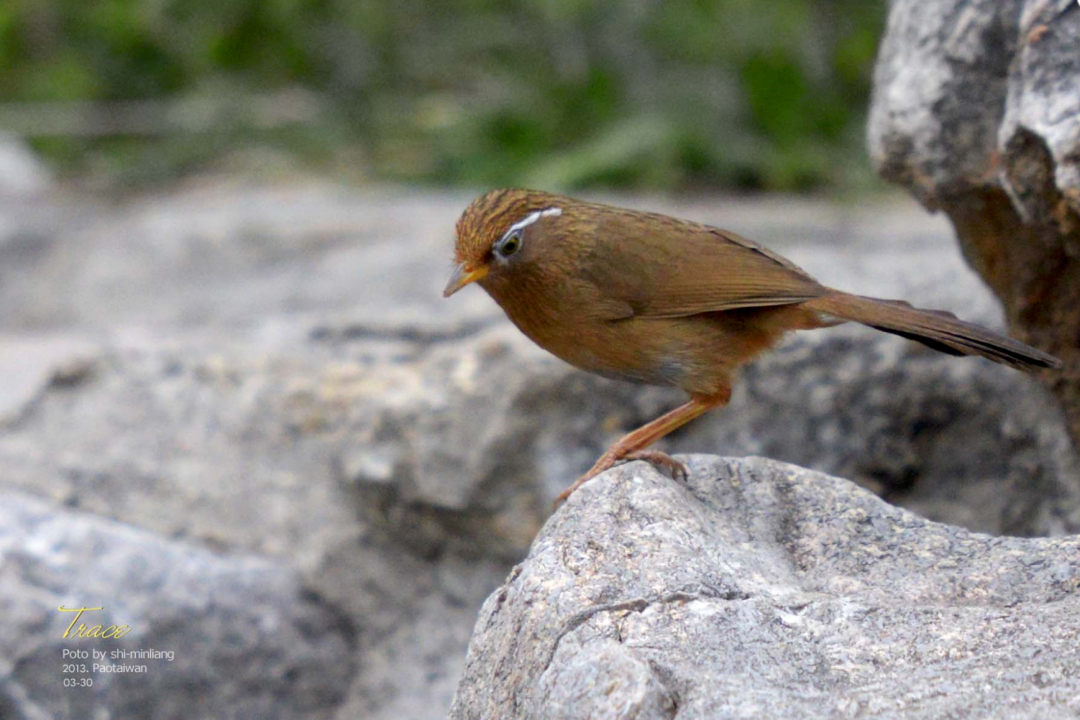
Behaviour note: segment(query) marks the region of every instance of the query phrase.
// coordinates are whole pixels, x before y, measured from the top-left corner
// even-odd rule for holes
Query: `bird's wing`
[[[603,238],[587,265],[589,279],[609,298],[629,308],[634,317],[676,317],[708,312],[799,303],[822,295],[826,290],[799,267],[782,257],[737,234],[711,227],[662,218],[671,228],[657,227],[655,223],[641,223],[624,216],[604,224]],[[642,226],[652,228],[650,237],[643,234]]]

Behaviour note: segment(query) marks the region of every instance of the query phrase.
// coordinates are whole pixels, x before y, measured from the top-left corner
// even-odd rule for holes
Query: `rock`
[[[545,526],[527,557],[483,605],[450,715],[453,720],[559,718],[876,717],[1074,718],[1080,708],[1080,538],[1044,539],[994,538],[931,522],[890,506],[846,481],[770,460],[688,456],[692,473],[687,485],[665,478],[643,462],[620,466],[585,484]]]
[[[51,174],[23,139],[11,133],[0,131],[0,194],[15,198],[23,198],[44,194],[53,184]]]
[[[0,432],[0,473],[4,484],[90,516],[102,516],[145,528],[147,537],[172,538],[190,548],[209,548],[225,555],[257,556],[268,565],[293,574],[298,592],[315,594],[327,611],[346,619],[359,641],[348,648],[340,670],[350,675],[340,694],[326,694],[342,717],[423,717],[443,715],[457,678],[476,609],[529,540],[521,527],[508,528],[514,543],[482,542],[482,534],[508,512],[491,519],[475,508],[458,514],[427,502],[394,496],[383,499],[341,477],[337,459],[355,450],[379,410],[372,398],[393,396],[384,385],[410,371],[383,365],[376,377],[357,372],[340,353],[301,339],[292,351],[216,341],[211,348],[187,345],[149,350],[107,348],[95,361],[93,371],[75,386],[52,382]],[[51,665],[27,668],[43,686],[57,676]],[[162,606],[184,611],[179,598],[163,593]],[[176,699],[162,689],[154,708],[166,707]],[[236,706],[259,700],[236,689]],[[10,585],[0,582],[0,604],[12,598]],[[20,532],[0,514],[0,531]],[[290,689],[273,675],[272,686],[285,693]],[[98,591],[107,601],[123,589]]]
[[[98,717],[104,707],[112,720],[193,717],[330,718],[345,696],[355,670],[356,633],[352,622],[307,588],[294,570],[265,559],[239,556],[221,557],[206,550],[84,514],[63,511],[7,491],[0,496],[0,632],[5,650],[0,656],[0,710],[5,718]],[[116,638],[76,637],[80,625],[99,625],[129,628]],[[57,610],[61,608],[100,607],[79,616]],[[115,651],[158,651],[149,657],[115,655]],[[64,687],[64,681],[91,681],[90,687]],[[84,651],[86,655],[64,657],[64,651]],[[118,672],[141,667],[143,672]]]
[[[1063,371],[1041,373],[1042,383],[1058,397],[1068,416],[1074,443],[1080,442],[1080,174],[1080,16],[1080,6],[1070,0],[950,0],[931,4],[910,0],[893,0],[876,68],[869,131],[870,153],[880,175],[909,189],[927,208],[944,211],[953,223],[965,256],[1004,303],[1009,325],[1020,338],[1059,356],[1065,364]]]
[[[0,377],[4,377],[4,382],[0,387],[0,423],[13,420],[41,395],[51,383],[60,386],[71,386],[85,379],[92,370],[93,361],[96,351],[92,345],[67,335],[53,336],[22,337],[18,336],[0,337]]]

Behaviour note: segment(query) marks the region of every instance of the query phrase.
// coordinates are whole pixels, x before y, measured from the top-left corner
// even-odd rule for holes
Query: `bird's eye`
[[[520,248],[522,244],[522,240],[520,231],[515,231],[504,239],[497,245],[496,250],[502,257],[507,258],[515,254]]]

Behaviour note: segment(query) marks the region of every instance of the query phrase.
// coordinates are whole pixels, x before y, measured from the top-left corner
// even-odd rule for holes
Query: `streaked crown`
[[[540,191],[517,189],[497,189],[489,192],[474,200],[463,212],[456,225],[455,262],[478,268],[489,260],[492,246],[516,224],[528,221],[533,214],[556,207],[564,198]]]

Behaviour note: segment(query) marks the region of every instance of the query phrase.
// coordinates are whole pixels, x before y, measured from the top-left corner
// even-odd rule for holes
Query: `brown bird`
[[[792,262],[732,232],[663,215],[618,208],[532,190],[506,189],[492,191],[471,202],[456,224],[455,269],[443,293],[446,298],[472,282],[480,284],[524,334],[565,362],[602,376],[646,384],[678,386],[689,394],[690,401],[622,437],[579,479],[558,497],[556,505],[589,479],[625,459],[645,459],[684,476],[687,468],[663,453],[645,450],[655,441],[707,411],[727,404],[737,370],[778,343],[787,331],[816,329],[853,321],[919,342],[950,355],[976,355],[1023,370],[1059,366],[1055,357],[941,311],[916,309],[902,301],[867,298],[824,287]]]

